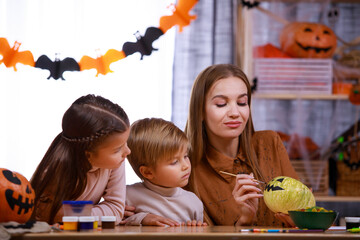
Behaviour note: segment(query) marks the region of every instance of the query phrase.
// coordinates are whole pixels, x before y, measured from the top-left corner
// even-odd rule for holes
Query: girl
[[[205,209],[204,215],[208,224],[223,225],[244,225],[275,226],[283,223],[287,226],[294,226],[289,216],[284,214],[273,214],[266,206],[262,198],[262,190],[265,188],[257,183],[254,178],[267,182],[276,176],[287,176],[298,178],[290,162],[285,148],[278,134],[272,131],[263,131],[255,132],[252,121],[250,108],[251,98],[251,88],[246,76],[239,67],[228,64],[220,64],[208,67],[199,74],[193,85],[189,107],[189,114],[185,130],[191,145],[190,156],[192,167],[188,188],[199,196],[203,202]],[[236,177],[221,174],[220,170],[238,175]]]
[[[126,190],[124,161],[130,150],[127,145],[127,141],[129,134],[129,119],[121,107],[100,96],[86,95],[76,100],[65,113],[62,120],[62,132],[57,135],[31,178],[31,184],[36,194],[34,211],[33,216],[36,220],[45,221],[51,224],[61,221],[62,215],[61,207],[64,200],[86,200],[93,201],[92,215],[98,216],[109,215],[114,215],[119,223],[123,216]],[[105,201],[100,202],[101,197]]]

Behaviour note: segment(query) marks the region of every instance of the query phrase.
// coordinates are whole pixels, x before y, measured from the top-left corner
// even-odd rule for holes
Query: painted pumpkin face
[[[0,167],[0,222],[4,222],[13,221],[20,223],[24,223],[28,221],[34,209],[34,205],[35,193],[27,179],[23,175]]]
[[[289,55],[293,57],[300,58],[328,58],[332,57],[337,45],[337,39],[335,33],[328,27],[322,24],[302,22],[294,22],[286,25],[281,32],[280,37],[280,45],[282,50]]]
[[[306,185],[297,180],[290,177],[280,176],[271,180],[266,186],[264,192],[264,199],[265,203],[270,210],[276,213],[281,212],[286,214],[292,210],[296,210],[309,207],[314,207],[316,203],[315,204],[315,199],[312,193]]]
[[[360,84],[356,84],[358,85],[354,85],[351,90],[349,96],[349,100],[352,104],[356,105],[360,105]]]

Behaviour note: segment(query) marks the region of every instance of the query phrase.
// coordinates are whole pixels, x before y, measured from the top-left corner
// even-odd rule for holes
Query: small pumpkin
[[[279,176],[271,180],[266,186],[264,192],[264,201],[268,208],[272,211],[276,213],[280,212],[286,214],[292,210],[297,210],[315,206],[316,204],[315,199],[313,194],[308,187],[301,182],[297,180],[290,177],[283,176]]]
[[[337,43],[337,39],[335,34],[332,29],[323,24],[304,22],[293,22],[286,25],[282,30],[280,34],[280,45],[282,50],[289,55],[293,57],[300,58],[331,58],[333,54],[336,49]]]
[[[350,91],[349,98],[349,100],[352,104],[356,105],[360,105],[360,84],[355,84],[357,85],[353,85]]]
[[[35,193],[28,180],[22,175],[20,173],[14,172],[4,168],[0,168],[0,222],[4,222],[13,221],[20,223],[24,223],[28,221],[32,214],[34,206]]]

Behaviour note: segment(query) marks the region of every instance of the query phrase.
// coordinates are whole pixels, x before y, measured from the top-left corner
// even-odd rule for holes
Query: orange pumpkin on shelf
[[[337,45],[337,39],[335,34],[332,29],[323,24],[303,22],[294,22],[286,24],[280,34],[280,45],[282,50],[289,55],[293,57],[300,58],[328,58],[332,57]]]
[[[355,86],[354,84],[350,92],[349,96],[349,100],[352,104],[356,105],[360,105],[360,84],[356,84]]]
[[[13,221],[20,223],[24,223],[28,221],[32,214],[34,207],[35,193],[30,184],[28,180],[22,175],[0,167],[0,222],[4,222]]]

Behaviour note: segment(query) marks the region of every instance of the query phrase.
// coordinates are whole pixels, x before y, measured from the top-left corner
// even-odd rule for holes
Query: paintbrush
[[[219,171],[220,173],[232,176],[236,177],[236,174],[231,173],[223,171]],[[254,181],[259,183],[266,184],[265,182],[255,179],[251,179]]]

